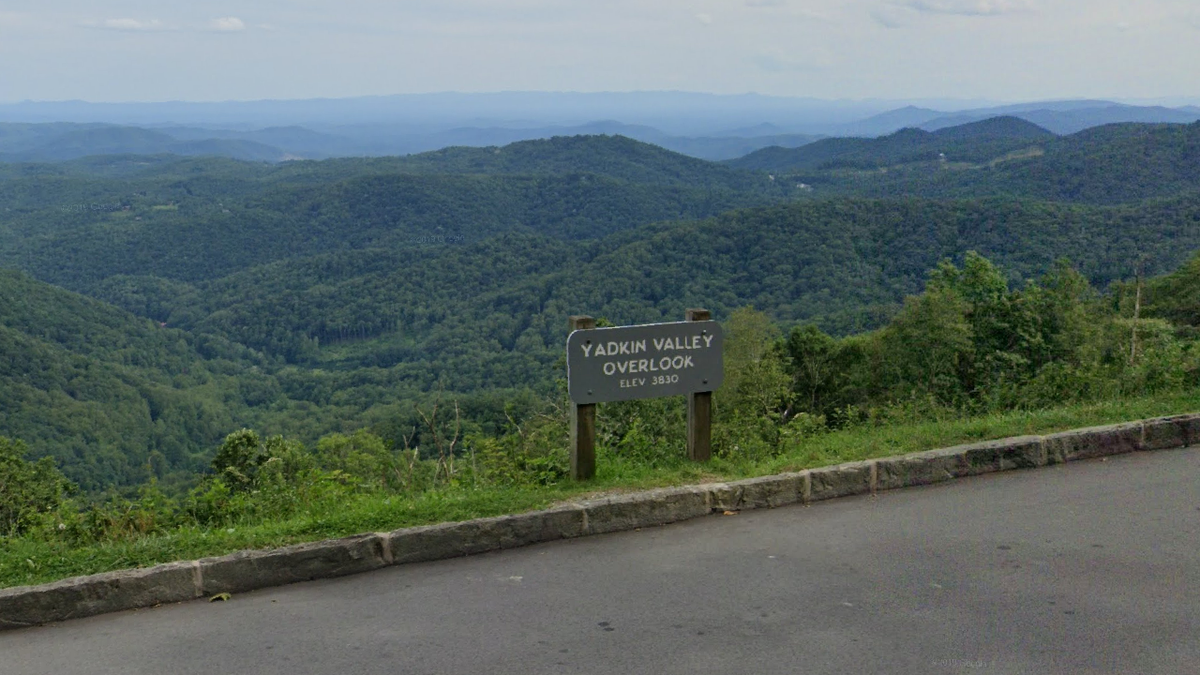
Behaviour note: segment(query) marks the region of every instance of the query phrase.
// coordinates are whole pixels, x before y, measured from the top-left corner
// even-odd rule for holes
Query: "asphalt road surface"
[[[468,558],[390,568],[371,573],[238,595],[227,602],[200,601],[0,633],[0,671],[3,675],[297,673],[359,674],[588,673],[792,673],[1200,674],[1200,450],[1190,449],[1118,457],[1026,472],[1012,472],[859,498],[707,518],[660,528],[559,542]]]

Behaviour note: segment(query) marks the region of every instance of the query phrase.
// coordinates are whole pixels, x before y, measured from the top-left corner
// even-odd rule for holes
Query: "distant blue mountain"
[[[906,106],[901,108],[882,113],[851,123],[840,126],[833,135],[844,136],[869,137],[879,136],[891,133],[903,128],[914,127],[921,127],[933,120],[943,117],[947,114],[940,111],[912,106]]]
[[[1066,100],[1015,104],[963,110],[954,113],[913,106],[905,106],[842,125],[829,133],[838,136],[877,137],[910,127],[932,131],[1002,116],[1018,117],[1059,135],[1071,134],[1089,128],[1106,124],[1131,122],[1152,123],[1189,123],[1200,119],[1200,107],[1192,106],[1173,108],[1158,106],[1135,106],[1100,100]]]
[[[1200,120],[1200,107],[1134,106],[1099,100],[1072,100],[1025,103],[947,111],[937,108],[963,103],[938,101],[890,108],[887,101],[833,101],[753,95],[726,96],[680,92],[593,93],[503,92],[491,94],[452,93],[287,101],[126,103],[34,102],[0,105],[0,161],[53,161],[102,154],[157,154],[216,155],[256,161],[412,154],[453,146],[488,147],[557,136],[622,135],[695,157],[717,161],[735,159],[765,148],[797,149],[823,137],[882,137],[908,127],[933,131],[998,117],[1017,117],[1061,136],[1105,124],[1129,122],[1186,123]]]
[[[69,160],[87,156],[129,154],[146,155],[167,154],[195,156],[200,155],[222,156],[251,161],[279,161],[286,158],[285,152],[271,146],[249,140],[213,138],[182,140],[163,132],[134,127],[102,125],[51,124],[47,125],[16,125],[0,124],[0,161],[46,162]]]
[[[297,126],[276,127],[254,130],[236,130],[173,125],[148,129],[143,127],[72,123],[16,124],[0,123],[0,161],[51,162],[98,155],[153,155],[157,154],[212,155],[252,161],[276,162],[291,159],[319,159],[350,156],[405,155],[455,146],[486,147],[561,136],[621,135],[702,159],[721,160],[736,158],[766,146],[798,147],[816,139],[812,135],[792,134],[752,137],[719,136],[682,137],[669,135],[655,128],[607,120],[572,126],[521,128],[497,127],[460,127],[432,133],[409,133],[393,129],[390,134],[375,127],[346,127],[341,134],[324,133]]]
[[[969,111],[938,117],[917,126],[930,131],[988,118],[1000,113],[1019,117],[1060,135],[1072,134],[1086,129],[1107,124],[1135,122],[1140,123],[1189,123],[1200,120],[1200,109],[1172,108],[1157,106],[1132,106],[1106,102],[1079,101],[1075,102],[1064,102],[1052,107],[1008,106],[1003,108]]]
[[[596,120],[615,119],[623,123],[655,127],[672,136],[707,136],[724,129],[741,128],[768,123],[790,132],[807,132],[811,128],[832,126],[885,111],[890,105],[882,101],[836,101],[751,94],[723,95],[682,92],[521,92],[417,94],[329,99],[210,102],[92,103],[82,101],[30,102],[0,105],[0,121],[107,123],[133,125],[176,125],[244,129],[295,125],[330,133],[332,127],[371,125],[406,129],[406,133],[433,133],[460,127],[526,127],[575,126]]]

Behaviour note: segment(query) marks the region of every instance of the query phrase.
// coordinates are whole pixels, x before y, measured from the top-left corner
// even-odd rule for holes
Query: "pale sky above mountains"
[[[97,101],[205,100],[329,97],[443,91],[609,91],[668,90],[841,98],[954,98],[1005,101],[1072,98],[1149,99],[1164,97],[1200,100],[1200,3],[1195,0],[686,0],[259,0],[253,3],[224,0],[160,1],[6,0],[0,8],[0,101],[81,99]]]

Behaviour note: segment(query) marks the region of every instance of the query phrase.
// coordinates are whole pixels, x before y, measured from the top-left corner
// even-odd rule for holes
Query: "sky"
[[[586,0],[257,0],[253,3],[218,0],[162,1],[4,0],[0,5],[0,101],[81,99],[91,101],[235,100],[286,99],[455,91],[689,91],[726,94],[747,93],[824,98],[904,100],[938,98],[1020,101],[1076,98],[1200,100],[1200,2],[1192,0]]]

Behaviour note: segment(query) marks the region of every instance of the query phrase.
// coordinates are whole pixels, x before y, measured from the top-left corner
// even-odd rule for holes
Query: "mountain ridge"
[[[893,165],[942,159],[958,162],[982,162],[1027,147],[1032,143],[1054,137],[1049,131],[1016,117],[996,117],[934,131],[909,127],[880,138],[827,138],[793,149],[769,148],[724,163],[730,167],[775,171],[794,171],[842,168],[877,169]]]

